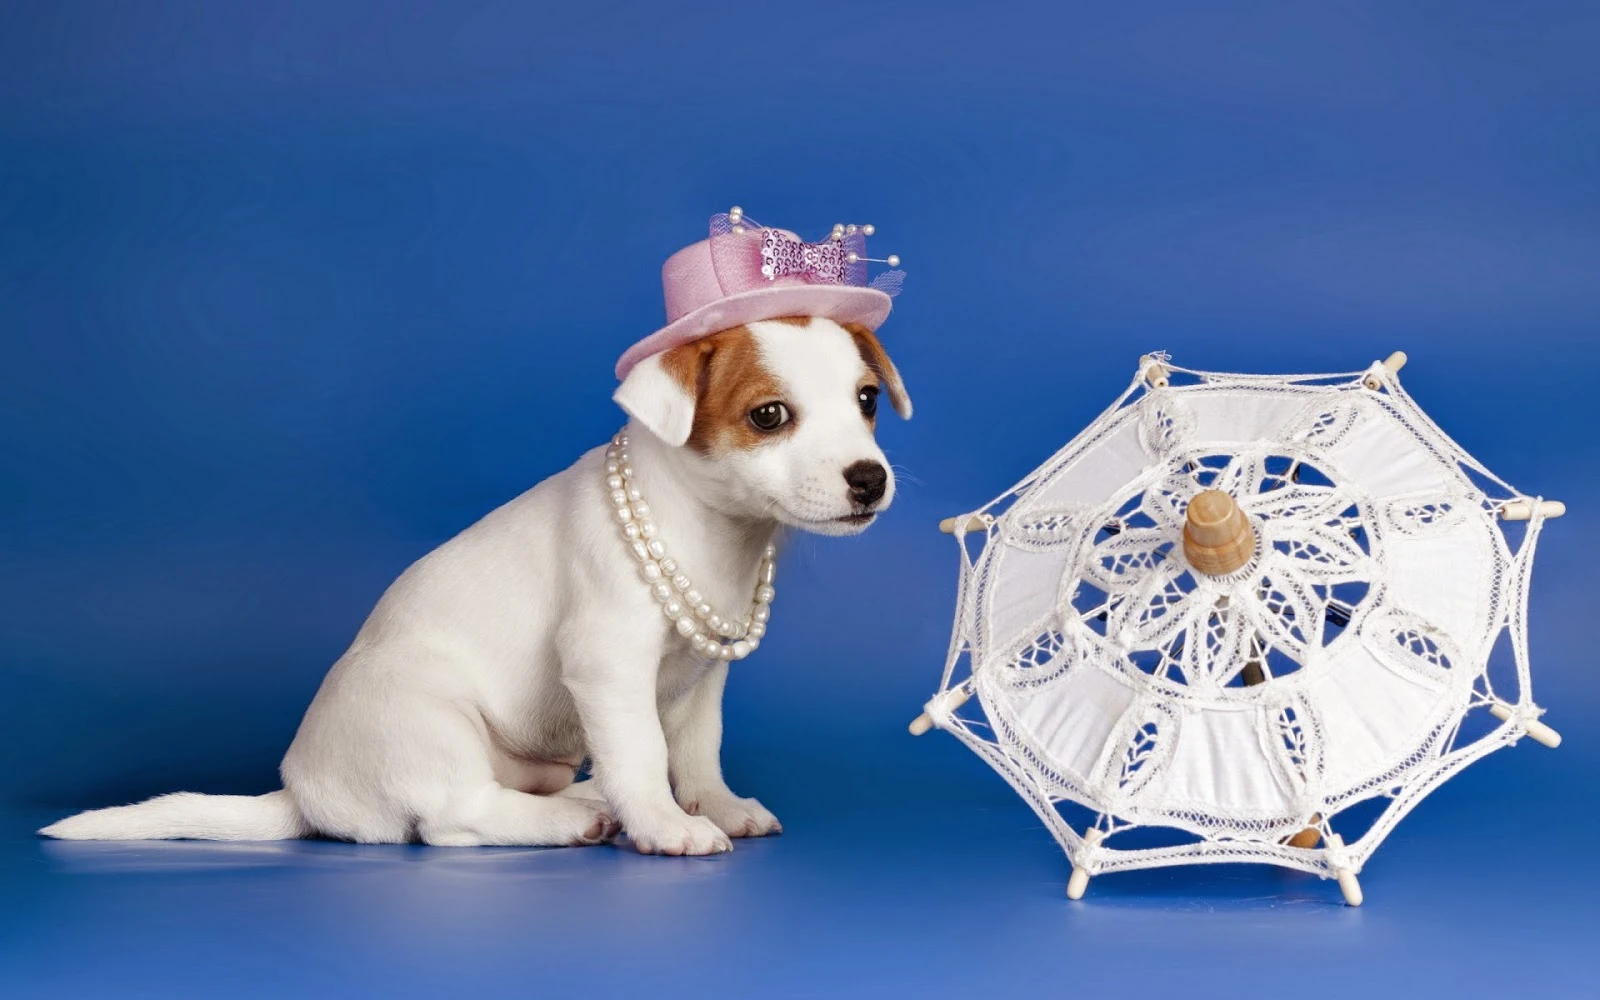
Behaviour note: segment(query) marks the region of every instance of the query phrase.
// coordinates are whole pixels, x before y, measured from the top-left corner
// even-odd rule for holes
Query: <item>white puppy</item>
[[[255,797],[181,793],[71,816],[40,831],[56,838],[268,840],[319,835],[368,843],[423,842],[436,845],[564,845],[604,842],[622,828],[642,853],[704,854],[730,850],[729,838],[778,832],[778,820],[755,799],[738,797],[724,782],[720,765],[721,699],[728,663],[696,652],[662,613],[621,533],[609,494],[603,447],[492,513],[413,565],[389,588],[351,646],[328,673],[281,765],[284,789]],[[674,348],[634,366],[614,396],[629,415],[629,458],[663,540],[711,605],[728,609],[748,608],[762,554],[782,525],[838,536],[861,531],[893,498],[894,480],[872,434],[879,386],[904,417],[912,410],[899,376],[871,331],[819,318],[759,321]],[[587,759],[594,779],[573,785],[574,771]]]

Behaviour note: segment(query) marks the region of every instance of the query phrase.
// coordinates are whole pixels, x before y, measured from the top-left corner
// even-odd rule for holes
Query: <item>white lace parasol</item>
[[[1036,810],[1074,863],[1068,895],[1078,899],[1093,874],[1164,865],[1209,862],[1266,862],[1337,878],[1352,906],[1362,900],[1356,873],[1396,823],[1429,791],[1476,759],[1527,734],[1551,747],[1560,741],[1531,700],[1525,622],[1529,575],[1541,525],[1565,507],[1511,489],[1446,436],[1399,387],[1399,353],[1363,372],[1334,375],[1256,376],[1190,371],[1146,355],[1132,384],[1106,412],[1026,479],[977,512],[945,522],[962,547],[956,623],[941,686],[911,729],[946,728],[991,764]]]

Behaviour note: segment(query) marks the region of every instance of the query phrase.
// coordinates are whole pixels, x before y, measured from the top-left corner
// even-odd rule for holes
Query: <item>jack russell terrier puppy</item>
[[[323,836],[359,842],[446,845],[573,845],[605,842],[622,830],[640,852],[698,856],[731,850],[730,837],[764,836],[782,830],[770,810],[729,790],[720,771],[721,700],[729,662],[755,651],[766,631],[776,535],[785,527],[838,536],[862,532],[894,498],[894,477],[873,436],[880,391],[905,418],[912,408],[898,373],[875,335],[900,279],[864,286],[862,227],[839,227],[819,245],[755,224],[737,210],[713,219],[713,236],[676,253],[663,268],[670,324],[623,355],[615,398],[631,419],[617,438],[493,512],[413,565],[389,588],[313,700],[281,765],[283,789],[254,797],[181,793],[71,816],[39,831],[55,838],[265,840]],[[593,778],[573,783],[586,760]]]

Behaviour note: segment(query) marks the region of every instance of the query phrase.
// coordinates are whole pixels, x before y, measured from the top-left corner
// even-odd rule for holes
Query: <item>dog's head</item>
[[[878,397],[885,394],[899,415],[909,418],[913,408],[894,365],[871,330],[822,318],[796,317],[749,323],[644,359],[633,368],[614,396],[624,410],[662,440],[686,451],[721,509],[757,518],[768,518],[813,532],[836,535],[861,532],[893,499],[895,479],[874,437]]]

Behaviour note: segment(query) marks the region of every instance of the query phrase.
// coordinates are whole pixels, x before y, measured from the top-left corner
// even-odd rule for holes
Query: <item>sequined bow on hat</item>
[[[761,273],[769,279],[792,275],[801,275],[812,281],[833,284],[845,283],[847,252],[842,238],[831,237],[819,243],[808,243],[788,233],[769,228],[764,230],[761,248],[762,263]]]

